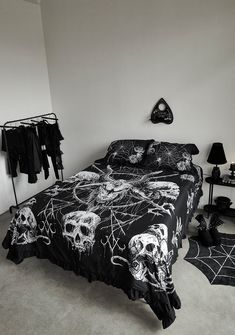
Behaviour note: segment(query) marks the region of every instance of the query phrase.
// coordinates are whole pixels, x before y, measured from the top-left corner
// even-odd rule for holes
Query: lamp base
[[[232,169],[231,175],[228,177],[233,180],[234,179],[235,179],[234,171]]]
[[[215,166],[212,171],[212,173],[211,177],[215,180],[217,181],[220,180],[220,173],[221,175],[220,170],[218,166]]]

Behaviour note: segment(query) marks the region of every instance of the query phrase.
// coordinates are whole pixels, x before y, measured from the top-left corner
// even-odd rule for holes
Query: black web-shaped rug
[[[198,237],[193,237],[189,238],[189,249],[184,259],[189,262],[195,266],[207,277],[211,284],[222,285],[228,285],[235,286],[235,234],[232,235],[228,234],[220,233],[221,239],[221,244],[217,246],[207,247],[203,246],[199,241]]]

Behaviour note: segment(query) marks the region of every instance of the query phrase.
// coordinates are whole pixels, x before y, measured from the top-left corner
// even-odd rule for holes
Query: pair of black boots
[[[219,218],[219,214],[217,213],[213,213],[210,217],[210,218],[209,222],[207,222],[202,214],[198,214],[195,218],[199,223],[198,230],[198,235],[199,239],[202,244],[203,245],[207,247],[219,245],[221,242],[221,238],[217,228],[219,225],[223,224],[223,221]]]

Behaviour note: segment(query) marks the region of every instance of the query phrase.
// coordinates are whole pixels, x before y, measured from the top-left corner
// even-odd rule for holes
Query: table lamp
[[[223,146],[223,144],[221,143],[215,142],[217,143],[213,143],[207,160],[208,163],[216,165],[213,169],[212,171],[212,175],[211,176],[213,179],[218,181],[220,178],[220,170],[218,166],[219,165],[221,165],[227,163]]]

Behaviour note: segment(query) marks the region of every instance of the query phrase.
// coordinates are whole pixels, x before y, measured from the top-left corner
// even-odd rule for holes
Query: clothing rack
[[[11,205],[9,208],[10,213],[12,213],[13,208],[18,209],[20,205],[24,203],[33,197],[34,195],[27,199],[19,203],[18,200],[15,185],[14,178],[12,174],[11,160],[10,159],[9,148],[8,146],[6,132],[4,131],[4,136],[6,148],[7,157],[8,157],[9,170],[11,177],[12,184],[15,201],[15,205]],[[58,119],[55,113],[46,113],[48,114],[43,114],[35,116],[20,119],[8,121],[3,124],[5,125],[0,125],[0,127],[4,130],[8,129],[11,128],[16,128],[16,126],[10,126],[10,124],[27,121],[28,120],[32,120],[34,123],[36,118],[43,118],[45,119],[58,121]],[[63,171],[61,168],[61,179],[63,182]],[[36,195],[40,193],[43,191],[39,191]],[[48,188],[44,189],[44,191],[49,188],[50,186]],[[32,126],[34,125],[33,123]]]

